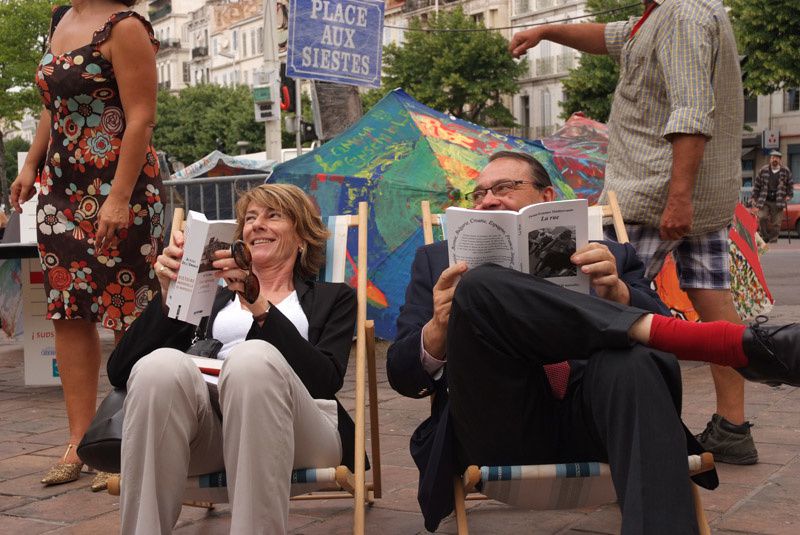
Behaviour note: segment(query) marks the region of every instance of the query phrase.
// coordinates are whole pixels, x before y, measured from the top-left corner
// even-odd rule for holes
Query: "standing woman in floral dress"
[[[23,169],[11,187],[11,204],[21,213],[20,205],[35,194],[34,183],[38,177],[37,235],[48,303],[48,318],[54,320],[56,355],[68,415],[70,436],[63,459],[49,470],[42,481],[46,486],[77,480],[83,465],[75,450],[95,414],[100,361],[100,347],[95,322],[114,330],[117,339],[142,311],[159,286],[152,267],[163,242],[163,207],[160,197],[161,184],[155,152],[150,143],[155,122],[157,81],[155,59],[158,43],[148,22],[130,9],[137,0],[72,0],[71,5],[53,8],[49,47],[36,70],[36,82],[45,106]],[[104,489],[103,473],[96,478],[93,490]]]

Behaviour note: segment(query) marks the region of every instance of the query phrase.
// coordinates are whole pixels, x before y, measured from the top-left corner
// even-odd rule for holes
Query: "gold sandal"
[[[69,463],[65,462],[70,452],[75,446],[69,443],[67,449],[62,459],[62,461],[51,467],[41,481],[43,485],[48,486],[66,483],[75,481],[79,478],[81,469],[83,465],[83,462]]]
[[[110,473],[108,472],[98,471],[93,480],[90,488],[92,492],[99,492],[107,489],[108,479],[113,476],[117,476],[119,474]]]

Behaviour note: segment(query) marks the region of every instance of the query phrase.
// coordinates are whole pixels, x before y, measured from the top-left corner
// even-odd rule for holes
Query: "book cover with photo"
[[[215,251],[229,248],[233,240],[237,224],[235,220],[209,221],[201,212],[188,211],[184,234],[184,252],[177,275],[177,280],[170,282],[166,304],[169,310],[168,316],[197,326],[203,317],[210,315],[219,282],[214,275],[213,261]]]
[[[584,199],[577,199],[535,204],[528,206],[517,212],[505,210],[490,211],[451,207],[446,210],[448,250],[450,265],[464,260],[470,268],[487,263],[493,263],[537,276],[569,289],[589,293],[589,277],[581,272],[569,259],[574,252],[588,244],[588,202]]]

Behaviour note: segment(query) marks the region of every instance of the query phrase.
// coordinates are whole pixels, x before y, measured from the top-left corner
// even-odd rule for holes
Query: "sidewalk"
[[[38,483],[44,471],[62,455],[67,435],[67,422],[60,387],[32,388],[23,387],[21,347],[0,345],[0,533],[106,535],[119,532],[118,498],[104,493],[90,493],[90,473],[71,484],[44,488]],[[794,534],[800,531],[800,390],[788,387],[777,388],[748,384],[746,413],[751,422],[762,462],[749,468],[718,464],[721,486],[714,492],[702,491],[705,508],[715,534]],[[385,535],[425,533],[416,501],[417,472],[408,453],[408,436],[428,412],[428,401],[403,398],[392,391],[385,379],[385,343],[378,344],[381,445],[384,468],[384,497],[367,510],[367,532]],[[513,510],[502,504],[488,501],[470,503],[469,521],[472,533],[501,534],[535,533],[540,534],[619,533],[620,515],[616,505],[577,511],[535,512]],[[352,509],[349,500],[331,500],[291,504],[290,532],[298,535],[347,534],[352,533]],[[714,408],[714,388],[705,365],[689,364],[684,366],[684,420],[693,431],[701,431]],[[184,507],[176,534],[228,534],[230,515],[226,504],[209,511]],[[340,398],[349,411],[353,406],[354,390],[352,369]],[[774,317],[797,318],[797,307],[776,307]],[[452,517],[442,524],[438,533],[457,533]],[[107,333],[102,336],[104,353],[110,353],[112,338]],[[107,379],[101,377],[103,395],[108,388]]]

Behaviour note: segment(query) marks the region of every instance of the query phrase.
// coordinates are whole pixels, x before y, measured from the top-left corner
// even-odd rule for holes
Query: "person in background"
[[[774,149],[770,154],[769,164],[763,166],[755,177],[750,202],[751,206],[758,210],[759,226],[759,231],[763,239],[769,243],[777,243],[781,222],[787,202],[793,197],[793,179],[791,171],[781,163],[782,153]]]
[[[11,186],[10,201],[16,211],[35,194],[34,183],[38,177],[37,236],[47,299],[47,318],[53,320],[57,363],[69,421],[69,439],[63,458],[41,479],[45,486],[78,480],[83,464],[74,450],[94,417],[101,359],[97,323],[114,331],[117,340],[147,304],[159,287],[152,267],[162,243],[163,223],[162,187],[155,150],[150,143],[155,121],[157,83],[155,57],[158,45],[149,22],[130,9],[137,1],[95,0],[72,0],[71,5],[54,7],[47,50],[34,76],[44,106],[35,135],[21,172]],[[95,491],[106,488],[107,474],[100,472],[90,487]]]

